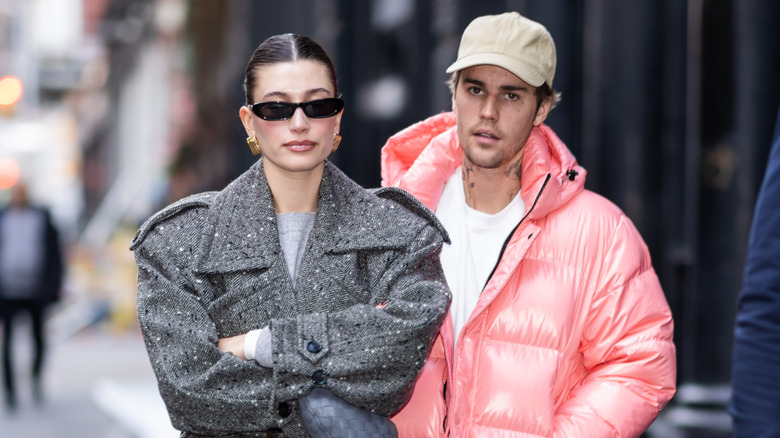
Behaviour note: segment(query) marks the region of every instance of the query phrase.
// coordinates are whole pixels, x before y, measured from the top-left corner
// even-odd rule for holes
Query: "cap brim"
[[[459,59],[447,68],[446,73],[452,73],[470,67],[481,65],[494,65],[506,69],[520,78],[531,86],[538,87],[545,83],[545,79],[538,70],[528,64],[517,59],[502,54],[494,53],[483,53],[464,56],[463,58]]]

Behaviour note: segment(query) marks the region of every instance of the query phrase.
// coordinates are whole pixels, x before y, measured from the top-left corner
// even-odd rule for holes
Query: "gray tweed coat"
[[[132,243],[138,267],[138,317],[159,388],[174,426],[188,436],[265,437],[267,429],[293,437],[306,437],[296,400],[318,386],[325,386],[347,402],[382,415],[391,415],[409,399],[415,380],[448,309],[450,296],[438,258],[446,233],[430,211],[400,189],[364,190],[327,161],[319,193],[318,210],[294,289],[280,247],[272,198],[260,160],[223,190],[190,196],[162,210],[142,225]],[[218,338],[241,334],[271,324],[274,368],[267,368],[222,352],[216,346]]]

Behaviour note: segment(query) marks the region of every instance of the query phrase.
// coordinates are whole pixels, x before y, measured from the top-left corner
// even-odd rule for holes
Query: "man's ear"
[[[552,97],[545,98],[537,110],[535,118],[533,123],[535,127],[540,126],[546,119],[548,115],[551,108],[552,101]]]

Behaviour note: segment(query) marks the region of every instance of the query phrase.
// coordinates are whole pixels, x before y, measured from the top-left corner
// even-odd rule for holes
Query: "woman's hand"
[[[246,360],[244,349],[244,341],[246,337],[246,334],[239,335],[225,338],[220,338],[218,341],[217,346],[222,352],[230,353],[243,360]]]

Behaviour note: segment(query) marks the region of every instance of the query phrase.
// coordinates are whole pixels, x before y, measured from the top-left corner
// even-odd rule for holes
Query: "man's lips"
[[[498,140],[499,138],[493,131],[486,129],[479,129],[474,132],[474,136],[476,137],[478,141],[483,142],[492,142]]]

